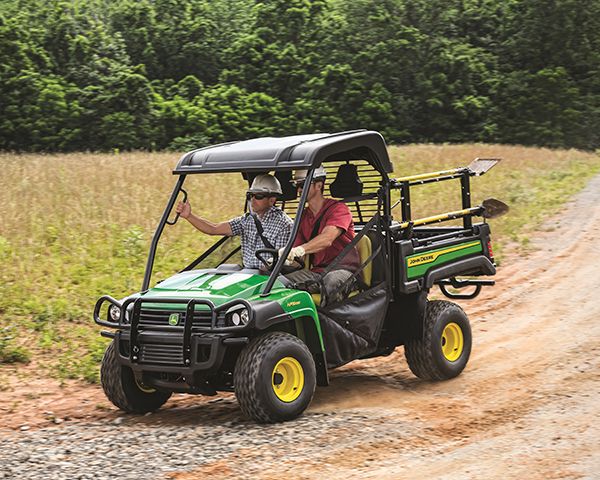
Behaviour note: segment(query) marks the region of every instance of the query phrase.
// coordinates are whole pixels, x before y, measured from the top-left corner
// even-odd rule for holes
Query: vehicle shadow
[[[252,424],[243,415],[235,397],[231,394],[221,394],[215,397],[205,397],[193,395],[178,395],[169,400],[161,409],[155,412],[142,415],[119,413],[115,415],[115,420],[122,418],[122,423],[129,425],[142,425],[155,426],[159,425],[200,426],[226,426],[230,427],[244,423]]]
[[[383,406],[395,401],[400,401],[415,392],[423,382],[407,373],[402,372],[391,375],[379,375],[362,370],[348,368],[331,372],[330,386],[317,388],[307,414],[334,410],[339,412],[345,409]],[[144,425],[217,426],[233,428],[243,426],[257,425],[244,417],[233,394],[227,393],[212,397],[185,395],[176,395],[159,410],[153,413],[144,415],[133,415],[118,413],[110,416],[114,421],[121,417],[124,424],[133,425]]]
[[[313,398],[309,411],[351,408],[365,408],[386,405],[389,401],[398,400],[410,395],[422,385],[422,381],[407,373],[402,372],[386,373],[379,374],[368,370],[350,368],[331,372],[330,377],[330,385],[326,387],[318,387]]]

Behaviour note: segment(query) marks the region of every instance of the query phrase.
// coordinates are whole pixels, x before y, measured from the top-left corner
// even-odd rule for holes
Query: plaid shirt
[[[268,248],[264,244],[258,233],[254,220],[249,214],[231,219],[229,222],[233,235],[240,235],[243,258],[243,263],[245,268],[258,268],[263,266],[255,255],[255,251],[260,248]],[[285,246],[289,240],[291,233],[293,224],[293,220],[278,207],[272,207],[265,212],[262,218],[258,218],[263,227],[263,235],[272,244],[274,248],[279,249]],[[265,255],[264,258],[269,259],[270,255]]]

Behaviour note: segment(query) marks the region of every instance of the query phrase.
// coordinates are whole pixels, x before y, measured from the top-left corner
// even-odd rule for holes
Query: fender
[[[277,325],[291,324],[292,330],[297,332],[298,337],[302,339],[312,353],[315,363],[317,378],[317,385],[326,387],[329,383],[327,366],[319,319],[311,297],[307,292],[295,291],[289,296],[275,300],[260,300],[252,302],[254,314],[254,326],[256,330],[263,331]],[[288,307],[300,307],[286,312],[282,304]]]
[[[459,274],[462,275],[472,274],[495,275],[496,269],[490,260],[482,254],[477,256],[465,259],[459,260],[447,265],[432,269],[426,274],[424,281],[424,286],[427,290],[431,289],[436,281],[452,277]]]

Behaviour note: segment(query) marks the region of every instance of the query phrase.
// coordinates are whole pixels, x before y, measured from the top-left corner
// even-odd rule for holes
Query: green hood
[[[143,295],[144,298],[163,297],[190,299],[206,299],[211,301],[217,306],[236,298],[249,300],[259,294],[262,286],[268,280],[269,276],[238,272],[216,273],[212,270],[197,270],[180,273],[158,284]],[[283,284],[277,281],[273,288],[283,288]]]

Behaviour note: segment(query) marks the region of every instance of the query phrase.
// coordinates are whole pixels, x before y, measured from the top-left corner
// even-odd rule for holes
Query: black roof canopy
[[[366,159],[379,170],[389,173],[393,170],[388,154],[385,142],[381,134],[375,131],[357,130],[332,134],[324,133],[283,137],[267,137],[210,146],[189,152],[182,156],[173,172],[175,174],[209,173],[218,172],[257,172],[312,168],[318,166],[325,160]]]

